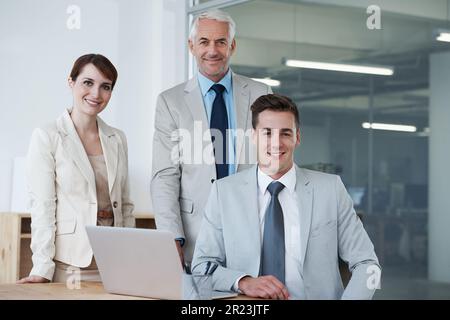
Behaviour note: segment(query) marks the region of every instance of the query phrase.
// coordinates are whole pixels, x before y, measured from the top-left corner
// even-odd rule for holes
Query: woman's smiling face
[[[73,107],[82,113],[88,115],[95,116],[105,109],[111,97],[112,91],[112,81],[108,79],[91,63],[85,65],[75,81],[73,79],[69,79],[69,85],[72,89],[73,97]]]

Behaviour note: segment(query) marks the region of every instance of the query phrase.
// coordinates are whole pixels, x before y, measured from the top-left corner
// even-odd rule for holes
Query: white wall
[[[0,159],[0,212],[4,212],[9,210],[10,206],[11,198],[11,191],[12,183],[11,179],[12,171],[12,159]]]
[[[136,207],[136,211],[151,211],[150,192],[151,162],[151,145],[153,137],[154,110],[157,96],[160,92],[185,80],[185,51],[186,47],[185,32],[185,2],[181,0],[134,0],[131,6],[129,1],[119,1],[119,33],[120,45],[119,49],[120,75],[118,93],[117,123],[127,134],[129,149],[129,162],[131,183],[131,190]]]
[[[132,196],[136,203],[136,211],[151,211],[149,188],[151,161],[151,144],[154,106],[157,94],[162,90],[184,80],[184,34],[185,0],[136,0],[132,2],[123,0],[78,0],[74,1],[62,0],[9,0],[0,2],[0,195],[0,211],[9,211],[10,203],[12,159],[26,154],[31,133],[34,128],[52,121],[61,114],[64,108],[71,106],[71,95],[67,85],[67,78],[74,61],[80,55],[91,52],[104,54],[115,64],[119,72],[119,79],[109,106],[102,114],[102,118],[112,125],[124,130],[129,140],[129,160]],[[68,30],[66,23],[70,15],[66,12],[68,7],[75,4],[81,9],[81,29]]]

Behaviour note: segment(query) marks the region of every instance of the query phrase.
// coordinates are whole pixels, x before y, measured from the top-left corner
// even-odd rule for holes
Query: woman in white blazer
[[[135,221],[132,212],[134,207],[129,197],[127,146],[125,135],[119,130],[109,126],[97,116],[108,105],[117,77],[117,72],[114,66],[106,57],[96,54],[88,54],[77,59],[70,74],[69,83],[73,96],[73,107],[67,110],[54,122],[33,132],[27,158],[27,174],[31,203],[33,267],[28,277],[21,279],[18,283],[63,282],[74,272],[81,276],[81,280],[100,280],[99,275],[85,229],[85,225],[100,225],[122,227],[134,227]]]

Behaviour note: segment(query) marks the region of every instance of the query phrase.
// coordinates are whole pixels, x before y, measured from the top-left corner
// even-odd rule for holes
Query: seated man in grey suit
[[[193,272],[204,272],[206,265],[219,265],[212,274],[214,290],[235,290],[248,296],[277,299],[371,299],[380,281],[381,270],[373,245],[356,214],[351,200],[339,176],[298,168],[293,161],[295,148],[300,144],[299,115],[296,105],[288,98],[273,93],[258,98],[252,105],[252,139],[258,149],[258,164],[247,170],[217,181],[213,185],[206,207],[194,254]],[[344,290],[338,267],[338,257],[346,261],[352,274],[350,282]]]

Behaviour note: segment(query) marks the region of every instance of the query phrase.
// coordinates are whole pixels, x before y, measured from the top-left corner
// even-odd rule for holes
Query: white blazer
[[[35,129],[32,136],[27,159],[27,175],[32,223],[32,238],[31,243],[33,267],[29,275],[36,275],[52,280],[55,268],[54,259],[73,266],[86,267],[92,262],[93,253],[85,229],[85,225],[97,225],[97,200],[95,176],[84,148],[67,110],[64,114],[53,123],[42,128]],[[100,139],[107,167],[109,191],[114,215],[114,224],[117,228],[123,226],[134,227],[135,221],[132,213],[134,206],[129,197],[129,189],[127,143],[124,133],[117,129],[110,127],[97,117]]]

